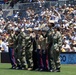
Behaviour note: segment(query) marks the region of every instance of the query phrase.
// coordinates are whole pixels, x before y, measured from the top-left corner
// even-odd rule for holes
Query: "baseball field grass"
[[[76,65],[61,65],[61,72],[45,72],[41,71],[43,72],[38,71],[34,71],[20,70],[16,70],[12,69],[14,70],[8,68],[12,67],[11,66],[10,64],[2,63],[0,63],[0,75],[76,75]]]

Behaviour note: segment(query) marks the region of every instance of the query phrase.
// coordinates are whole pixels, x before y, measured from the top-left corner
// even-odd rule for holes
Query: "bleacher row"
[[[33,6],[31,7],[35,6],[35,8],[39,8],[38,7],[40,3],[43,5],[41,6],[48,7],[49,5],[52,6],[50,5],[55,6],[59,6],[64,4],[69,5],[69,4],[76,5],[76,1],[74,0],[44,0],[43,2],[37,2],[36,0],[33,2],[23,2],[25,3],[16,2],[13,7],[14,8],[11,8],[12,9],[24,9],[28,7]],[[11,3],[4,3],[4,4],[0,2],[0,8],[5,9],[11,9],[10,8],[10,4]],[[22,1],[23,1],[24,0],[22,0]]]
[[[65,4],[68,6],[68,5],[73,4],[71,5],[75,5],[76,3],[76,1],[71,1],[73,2],[69,1],[48,1],[41,3],[37,2],[27,3],[16,3],[12,9],[11,7],[10,9],[9,4],[0,4],[0,7],[3,11],[3,17],[5,18],[6,17],[13,16],[14,12],[17,11],[21,12],[22,16],[21,14],[22,18],[24,16],[25,18],[26,13],[24,13],[25,9],[26,11],[28,7],[30,7],[34,9],[36,13],[37,13],[41,12],[40,7],[41,9],[44,8],[51,8],[49,7],[54,6],[59,7]],[[8,9],[8,10],[7,11],[7,9]],[[69,3],[70,3],[70,4],[69,4]]]

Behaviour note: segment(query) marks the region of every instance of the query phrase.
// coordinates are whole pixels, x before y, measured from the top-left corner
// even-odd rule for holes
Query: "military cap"
[[[41,30],[39,27],[35,27],[34,30],[38,31]]]
[[[60,27],[58,26],[54,26],[54,29],[58,29],[56,30],[60,31]]]
[[[19,28],[15,28],[15,32],[20,32],[20,29]]]
[[[55,21],[53,20],[49,20],[49,23],[55,23]]]
[[[41,30],[43,28],[47,25],[46,24],[42,24],[40,27]]]
[[[43,32],[47,32],[49,29],[49,27],[46,27],[42,28],[42,30]]]
[[[55,25],[54,28],[61,28],[57,25]]]
[[[31,28],[29,28],[25,30],[30,31],[32,32],[34,30]]]
[[[54,27],[55,25],[55,21],[53,20],[49,20],[48,22],[48,26],[50,26]]]

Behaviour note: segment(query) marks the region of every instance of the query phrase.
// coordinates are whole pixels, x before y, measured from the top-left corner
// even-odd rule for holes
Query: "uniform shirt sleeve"
[[[25,35],[26,37],[25,33],[22,33],[21,37],[22,35],[22,47],[26,46],[25,45]]]
[[[58,47],[61,48],[62,46],[62,37],[60,31],[58,34]]]

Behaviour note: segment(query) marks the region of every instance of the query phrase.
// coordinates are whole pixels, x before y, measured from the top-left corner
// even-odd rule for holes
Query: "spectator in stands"
[[[8,52],[8,47],[4,41],[2,41],[2,36],[0,36],[0,50],[2,50],[2,52]]]
[[[3,12],[1,8],[0,11],[0,18],[3,17]]]
[[[68,45],[67,41],[64,41],[62,46],[62,50],[63,48],[66,52],[70,52],[71,49],[69,43]]]

